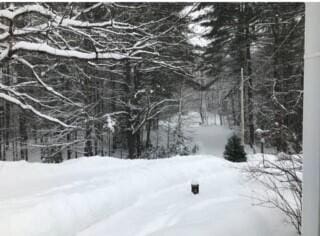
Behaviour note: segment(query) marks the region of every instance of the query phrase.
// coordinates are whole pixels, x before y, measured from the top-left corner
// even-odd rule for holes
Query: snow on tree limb
[[[132,57],[125,54],[117,53],[97,53],[93,52],[91,53],[74,50],[65,50],[52,47],[45,43],[35,43],[23,41],[22,42],[18,42],[12,46],[12,51],[18,51],[20,50],[25,51],[29,51],[40,52],[59,57],[74,58],[82,60],[108,59],[120,60],[127,59],[142,59],[139,57]]]
[[[169,103],[175,103],[178,101],[175,99],[163,99],[162,101],[156,102],[149,106],[143,111],[142,110],[143,115],[143,119],[140,121],[138,123],[132,130],[132,134],[134,134],[140,130],[140,129],[147,121],[152,119],[161,112],[163,112],[166,108],[165,106],[160,109],[156,111],[155,110],[159,107],[162,105]],[[151,113],[154,112],[155,111],[155,113]]]
[[[71,100],[55,90],[50,86],[47,85],[40,77],[36,72],[34,69],[34,66],[26,60],[15,55],[14,58],[23,64],[30,68],[34,76],[37,80],[38,82],[45,90],[59,98],[66,101],[71,104],[76,106],[80,106],[76,104]]]
[[[7,57],[9,52],[9,47],[5,49],[1,52],[0,57],[0,61],[1,61]]]
[[[76,128],[75,126],[71,126],[66,124],[58,119],[42,113],[30,105],[24,104],[22,102],[15,98],[6,94],[2,93],[0,93],[0,99],[2,99],[6,101],[16,105],[20,107],[21,109],[32,112],[34,114],[39,117],[51,122],[58,124],[66,128]]]
[[[96,3],[89,7],[76,14],[74,17],[71,18],[74,20],[75,20],[83,14],[87,13],[93,10],[102,6],[104,4],[101,2],[97,2],[99,3]]]
[[[50,17],[54,16],[54,14],[53,13],[42,6],[38,4],[34,4],[36,5],[26,5],[22,7],[16,8],[18,9],[13,9],[9,8],[0,10],[0,18],[5,18],[9,20],[12,20],[18,16],[26,13],[35,12],[45,16]]]
[[[0,90],[2,90],[8,92],[9,94],[13,94],[16,97],[18,97],[24,100],[25,98],[31,101],[40,105],[41,106],[43,106],[48,108],[50,106],[44,105],[44,104],[40,102],[41,101],[37,99],[29,95],[29,94],[17,92],[17,91],[11,88],[0,83]]]
[[[55,13],[39,4],[35,4],[33,5],[27,5],[14,9],[6,9],[0,10],[0,18],[4,18],[12,21],[17,17],[24,14],[31,13],[37,13],[48,18],[52,20],[53,26],[74,27],[82,28],[105,27],[109,26],[113,28],[124,29],[133,29],[137,28],[127,23],[119,22],[111,20],[100,22],[90,23],[92,22],[76,20],[76,18],[65,18],[56,14]]]

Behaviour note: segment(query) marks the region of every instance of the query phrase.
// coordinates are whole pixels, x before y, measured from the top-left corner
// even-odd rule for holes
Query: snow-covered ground
[[[223,126],[218,125],[220,122],[219,117],[211,113],[208,117],[207,124],[203,125],[199,125],[200,121],[200,116],[198,112],[191,112],[185,117],[184,126],[184,134],[188,137],[192,137],[191,144],[197,144],[199,148],[198,154],[211,155],[218,157],[222,157],[226,143],[228,138],[232,135],[233,131]]]
[[[195,140],[200,146],[200,155],[154,160],[123,160],[107,157],[95,157],[72,160],[57,164],[28,163],[23,161],[15,162],[0,162],[0,235],[11,236],[39,235],[52,236],[103,236],[107,235],[116,236],[160,236],[181,235],[204,236],[208,235],[229,236],[237,235],[256,236],[296,236],[294,229],[284,221],[283,217],[278,210],[253,206],[252,190],[256,191],[262,187],[247,179],[246,175],[242,173],[241,168],[244,164],[234,164],[217,157],[221,156],[227,137],[231,133],[227,129],[217,126],[199,127],[195,126]],[[193,195],[190,190],[191,181],[198,181],[200,185],[200,195]]]
[[[131,235],[213,235],[230,236],[235,235],[258,236],[290,236],[295,235],[291,226],[285,224],[283,218],[277,210],[256,207],[252,206],[251,193],[251,188],[258,188],[247,181],[243,174],[238,170],[236,165],[212,156],[202,156],[179,157],[157,160],[138,160],[134,161],[97,157],[67,161],[61,164],[43,164],[20,162],[1,162],[0,177],[0,235],[12,236],[25,235],[63,235],[67,236],[78,235],[87,235],[97,236],[109,235],[118,236]],[[200,195],[191,195],[190,182],[194,179],[200,182]]]

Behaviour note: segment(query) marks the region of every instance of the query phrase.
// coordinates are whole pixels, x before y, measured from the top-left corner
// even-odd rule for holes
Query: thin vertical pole
[[[108,131],[108,155],[110,158],[111,154],[111,136],[110,132],[112,131]]]
[[[244,83],[243,68],[241,68],[241,83],[240,87],[241,95],[241,139],[243,146],[245,142],[245,118],[244,109],[245,111],[244,106]]]
[[[305,46],[304,90],[303,136],[303,153],[304,157],[303,162],[303,203],[302,226],[302,236],[320,236],[320,102],[319,104],[320,96],[319,92],[320,86],[320,29],[319,25],[320,19],[320,3],[307,3],[306,8]]]

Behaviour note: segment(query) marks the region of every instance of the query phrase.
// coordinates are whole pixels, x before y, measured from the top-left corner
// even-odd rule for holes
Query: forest
[[[55,162],[82,156],[106,155],[132,159],[141,158],[151,158],[192,152],[196,147],[187,142],[188,136],[182,132],[183,116],[189,110],[198,111],[202,123],[206,123],[207,113],[215,113],[219,118],[221,123],[241,132],[243,141],[254,150],[260,147],[262,136],[266,146],[278,152],[291,153],[300,153],[302,140],[303,71],[304,35],[304,3],[101,3],[7,3],[0,3],[1,80],[0,89],[0,160],[27,160]],[[170,122],[174,117],[178,121]]]
[[[305,28],[309,36],[314,18],[305,21],[305,3],[237,2],[232,3],[214,2],[40,2],[20,3],[0,2],[0,235],[58,235],[62,236],[105,235],[131,236],[168,235],[197,235],[296,236],[302,234],[302,141],[304,74],[313,73],[311,62],[304,68]],[[313,212],[315,197],[312,182],[317,174],[309,172],[308,179],[310,200],[309,211]],[[316,120],[311,113],[306,116],[310,122],[308,130]],[[310,150],[314,148],[318,138],[308,140]],[[312,60],[318,56],[310,44]],[[309,112],[314,102],[308,95]],[[309,157],[309,169],[314,166]]]

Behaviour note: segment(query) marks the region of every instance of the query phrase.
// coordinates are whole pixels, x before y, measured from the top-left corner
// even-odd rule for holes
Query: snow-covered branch
[[[139,57],[133,57],[125,54],[117,53],[97,53],[93,52],[91,53],[74,50],[64,50],[52,47],[45,43],[35,43],[29,42],[23,41],[25,42],[17,42],[17,43],[13,45],[12,50],[13,52],[21,50],[24,51],[39,52],[46,53],[53,56],[63,57],[70,58],[74,58],[82,60],[86,60],[107,59],[121,60],[126,59],[142,59]]]
[[[136,124],[134,126],[132,130],[132,134],[134,134],[139,131],[144,124],[149,120],[152,119],[161,112],[162,112],[165,110],[165,106],[159,109],[160,106],[170,103],[175,103],[178,101],[175,99],[164,99],[158,102],[155,102],[150,105],[145,109],[142,111],[141,112],[139,116],[143,115],[141,116],[143,117],[141,120],[139,119],[136,120]]]
[[[46,120],[60,125],[66,128],[77,128],[74,126],[68,125],[58,119],[42,113],[30,105],[26,104],[23,104],[22,102],[15,98],[6,94],[2,93],[0,93],[0,99],[2,99],[18,106],[22,109],[26,111],[30,111],[31,112],[35,115]]]
[[[110,20],[102,22],[95,22],[93,23],[86,21],[77,20],[78,16],[71,18],[65,18],[55,13],[49,9],[39,4],[34,4],[32,5],[26,5],[13,9],[9,8],[0,10],[0,18],[4,18],[8,20],[12,21],[19,16],[29,13],[36,13],[46,17],[50,19],[52,26],[57,27],[57,26],[68,27],[86,28],[101,27],[107,27],[109,26],[114,28],[125,29],[135,29],[136,27],[129,25],[131,24]],[[96,8],[96,7],[89,9],[92,10]]]
[[[34,76],[38,82],[45,90],[63,100],[66,101],[71,104],[76,106],[80,106],[76,104],[68,98],[63,95],[55,90],[50,86],[49,86],[43,81],[35,70],[33,65],[26,60],[22,58],[15,55],[14,58],[15,59],[25,65],[30,68]]]

